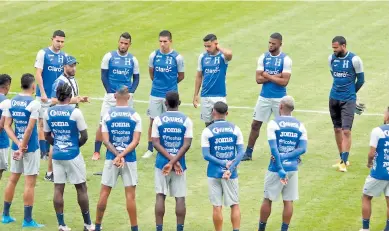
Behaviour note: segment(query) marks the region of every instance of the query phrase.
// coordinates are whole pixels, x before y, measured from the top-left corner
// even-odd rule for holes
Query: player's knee
[[[251,129],[255,131],[259,131],[261,127],[262,123],[263,122],[257,121],[254,120],[251,125]]]
[[[342,128],[340,128],[336,127],[335,129],[334,127],[334,132],[337,134],[341,134],[343,132]]]
[[[158,216],[163,217],[165,212],[164,206],[159,206],[158,204],[155,208],[155,215]]]
[[[343,135],[346,137],[350,137],[351,135],[351,131],[347,129],[343,130]]]

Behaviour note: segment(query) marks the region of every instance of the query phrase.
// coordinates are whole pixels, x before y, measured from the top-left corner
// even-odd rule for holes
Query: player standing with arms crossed
[[[159,33],[159,41],[160,49],[157,50],[151,53],[149,57],[149,74],[152,81],[152,85],[147,113],[150,118],[150,121],[148,133],[148,149],[143,156],[143,158],[150,158],[153,154],[153,147],[151,135],[152,131],[152,126],[154,118],[160,115],[166,111],[165,101],[166,93],[170,91],[178,91],[178,83],[182,81],[185,77],[184,70],[184,57],[172,48],[172,35],[170,31],[164,30]]]
[[[245,155],[241,161],[247,161],[252,160],[252,155],[255,144],[259,136],[260,130],[263,123],[268,121],[272,113],[276,116],[279,116],[279,106],[281,98],[286,95],[286,86],[288,85],[291,75],[292,61],[289,56],[281,51],[282,41],[282,35],[279,33],[274,33],[270,35],[269,44],[269,51],[261,55],[258,60],[256,75],[256,82],[263,85],[255,107],[251,129]]]
[[[201,137],[202,152],[204,159],[208,161],[207,171],[209,191],[209,198],[213,206],[213,220],[215,231],[222,231],[223,220],[222,211],[222,204],[231,208],[231,220],[234,231],[239,231],[241,217],[239,205],[239,191],[237,167],[244,154],[244,145],[242,133],[239,127],[225,120],[228,113],[228,105],[220,101],[214,104],[212,114],[214,122],[203,130]]]
[[[97,206],[95,227],[95,231],[100,231],[103,218],[109,196],[113,187],[116,185],[119,175],[121,175],[125,191],[127,210],[131,224],[131,231],[138,231],[136,203],[136,186],[138,182],[137,170],[136,153],[135,149],[139,143],[142,129],[141,118],[137,112],[132,107],[128,106],[131,95],[126,87],[119,88],[115,95],[116,105],[107,111],[102,120],[102,134],[104,144],[107,148],[106,158],[102,178],[100,196]]]
[[[2,116],[2,113],[8,101],[6,96],[8,93],[10,89],[11,84],[11,80],[12,80],[10,76],[6,74],[0,74],[0,180],[1,180],[3,172],[4,171],[8,169],[9,146],[9,139],[5,130],[4,131],[4,126],[5,116]]]
[[[356,103],[357,98],[356,94],[363,85],[364,83],[364,72],[362,60],[355,54],[346,50],[346,39],[342,36],[335,36],[332,41],[333,54],[328,57],[328,62],[330,67],[330,71],[333,78],[333,84],[330,92],[329,101],[329,109],[332,121],[334,126],[335,138],[340,156],[340,162],[333,167],[338,167],[338,170],[342,172],[347,172],[348,158],[351,146],[351,131],[355,113],[362,114],[365,105]]]
[[[298,200],[298,171],[299,157],[306,152],[307,146],[307,133],[303,124],[291,115],[294,108],[294,99],[290,96],[284,96],[280,101],[279,112],[280,116],[270,121],[267,127],[267,135],[272,157],[264,181],[264,199],[260,211],[260,219],[258,231],[265,231],[267,221],[271,213],[272,202],[277,201],[280,194],[282,194],[284,206],[283,215],[283,222],[281,227],[281,231],[287,231],[293,214],[293,201]]]
[[[193,125],[191,120],[184,113],[177,111],[180,104],[179,93],[171,91],[167,93],[165,103],[168,111],[154,118],[152,129],[152,136],[153,144],[158,152],[155,165],[155,178],[156,200],[155,208],[156,224],[156,231],[163,231],[163,219],[165,212],[165,199],[169,192],[170,196],[175,197],[176,203],[177,231],[183,231],[186,212],[185,198],[186,196],[186,165],[185,156],[191,145],[193,134]]]
[[[212,121],[212,112],[214,104],[219,101],[226,102],[226,75],[228,66],[228,62],[232,60],[232,51],[221,47],[218,42],[216,35],[212,34],[208,34],[203,38],[204,46],[206,51],[199,56],[198,61],[198,66],[196,75],[194,96],[193,99],[193,104],[195,108],[197,108],[200,100],[198,95],[201,87],[201,118],[205,123],[206,127],[210,125]]]
[[[4,207],[2,219],[2,223],[6,224],[16,221],[10,214],[10,208],[15,193],[15,189],[22,173],[24,174],[25,178],[23,199],[24,201],[24,218],[22,227],[27,227],[40,228],[44,226],[35,222],[32,218],[32,212],[34,201],[34,195],[37,176],[39,172],[40,162],[40,154],[38,138],[37,123],[41,106],[38,100],[34,100],[33,95],[35,91],[35,80],[33,74],[23,74],[21,78],[21,84],[22,92],[17,95],[10,100],[7,100],[7,104],[3,112],[3,116],[5,116],[4,128],[9,138],[13,141],[12,146],[12,157],[10,170],[11,174],[4,192]],[[15,127],[14,131],[12,127],[13,122]]]
[[[118,49],[107,53],[103,58],[101,65],[101,79],[106,91],[103,101],[100,117],[101,120],[111,107],[115,106],[116,102],[114,95],[120,88],[124,86],[128,88],[129,92],[133,96],[139,84],[140,79],[139,70],[139,63],[135,56],[128,52],[131,45],[132,39],[131,35],[127,32],[125,32],[119,36]],[[101,123],[96,132],[95,149],[92,159],[96,160],[100,159],[100,150],[102,142]],[[131,97],[128,102],[129,107],[133,107],[133,97]]]

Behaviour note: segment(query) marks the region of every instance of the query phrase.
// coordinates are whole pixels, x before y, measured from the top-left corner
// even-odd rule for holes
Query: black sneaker
[[[252,160],[252,156],[250,156],[246,154],[245,153],[241,161],[251,161]]]
[[[54,174],[53,173],[49,176],[47,172],[46,173],[44,178],[47,182],[48,181],[54,182]]]

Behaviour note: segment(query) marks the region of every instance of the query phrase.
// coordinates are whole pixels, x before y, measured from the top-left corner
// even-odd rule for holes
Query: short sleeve
[[[237,126],[235,126],[234,133],[237,137],[237,140],[236,145],[240,145],[244,144],[243,135],[240,128]]]
[[[178,55],[176,58],[177,64],[177,69],[179,73],[181,73],[185,71],[184,60],[183,56],[182,55]]]
[[[52,92],[51,94],[52,98],[56,98],[56,94],[58,86],[59,86],[65,83],[65,82],[59,79],[58,79],[53,83],[52,88]]]
[[[307,131],[304,125],[305,124],[300,124],[300,128],[299,130],[302,134],[300,138],[300,140],[307,140]]]
[[[39,111],[41,107],[41,105],[39,101],[35,100],[34,100],[32,101],[31,101],[29,105],[25,108],[32,114],[30,114],[30,118],[33,119],[38,119],[39,117]]]
[[[209,138],[213,136],[212,132],[208,129],[210,128],[205,128],[202,133],[201,138],[201,146],[202,148],[207,147],[205,148],[210,147],[210,145]]]
[[[328,66],[329,64],[330,71],[334,71],[332,69],[332,55],[329,55],[328,60]]]
[[[290,57],[289,56],[285,56],[284,59],[283,69],[282,73],[291,73],[292,71],[292,61]]]
[[[205,54],[201,54],[198,59],[198,64],[197,71],[202,71],[202,59],[204,55]]]
[[[11,117],[10,111],[9,110],[11,106],[11,100],[9,99],[5,99],[7,100],[2,101],[0,105],[1,105],[1,110],[3,111],[1,116],[10,117]]]
[[[74,110],[71,116],[72,121],[73,120],[76,121],[77,127],[79,131],[82,131],[87,129],[87,125],[85,121],[84,117],[81,111],[77,108],[75,109]]]
[[[263,62],[264,64],[264,59],[265,55],[263,54],[258,58],[257,65],[257,69],[255,70],[260,71],[264,71],[264,66]]]
[[[275,132],[280,129],[279,128],[278,124],[273,120],[272,120],[268,123],[267,130],[267,134],[268,140],[276,140],[276,134]]]
[[[48,123],[48,118],[49,120],[48,115],[48,110],[46,110],[45,114],[44,112],[43,121],[43,128],[44,132],[51,132],[51,130]]]
[[[109,113],[107,113],[103,116],[102,121],[102,132],[109,132],[107,125],[107,122],[110,118]]]
[[[152,126],[152,132],[151,137],[155,138],[159,138],[160,136],[159,131],[158,129],[161,124],[160,118],[158,115],[154,120]]]
[[[142,123],[140,115],[137,112],[133,114],[133,118],[135,119],[136,123],[135,130],[133,131],[137,132],[141,132],[142,130]]]
[[[44,60],[45,52],[44,50],[40,50],[37,54],[34,66],[36,68],[43,69],[44,64]]]
[[[362,73],[364,72],[363,63],[360,57],[359,56],[354,56],[352,59],[352,63],[355,71],[358,75],[358,73]]]
[[[186,128],[185,135],[184,133],[184,138],[193,138],[193,123],[191,119],[190,118],[186,118],[184,125]]]
[[[382,130],[378,127],[377,127],[372,130],[370,138],[370,142],[369,146],[372,147],[377,148],[378,143],[379,139],[385,137],[385,135],[384,135]]]
[[[149,56],[149,58],[148,63],[149,67],[153,68],[154,66],[154,58],[156,54],[156,53],[154,50]]]
[[[101,69],[108,70],[109,68],[109,62],[112,56],[113,55],[109,52],[110,53],[106,53],[103,58],[101,64]]]
[[[133,70],[133,74],[139,74],[139,63],[136,57],[133,57],[134,66]]]

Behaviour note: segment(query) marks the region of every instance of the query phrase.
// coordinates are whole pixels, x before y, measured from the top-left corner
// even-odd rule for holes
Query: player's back
[[[53,159],[58,160],[69,160],[73,159],[80,154],[79,143],[79,131],[77,125],[76,117],[76,113],[81,113],[79,110],[70,105],[56,105],[48,109],[47,116],[48,114],[47,122],[50,129],[54,136]]]
[[[200,55],[199,60],[199,64],[198,71],[201,71],[203,76],[202,88],[201,93],[201,97],[224,97],[227,95],[226,90],[226,75],[228,66],[228,62],[225,57],[221,52],[215,55],[211,55],[206,52]]]
[[[109,74],[108,72],[109,77],[108,79],[110,88],[108,93],[115,93],[119,89],[124,86],[131,88],[132,82],[132,76],[134,73],[134,71],[137,67],[137,62],[135,58],[132,54],[128,53],[125,55],[120,55],[116,50],[110,52],[111,56],[108,66]]]
[[[7,148],[9,147],[9,139],[5,130],[3,128],[1,132],[0,130],[0,149]],[[2,115],[3,109],[8,100],[6,96],[2,94],[0,94],[0,120]]]
[[[33,110],[33,108],[39,108],[40,106],[39,102],[34,100],[33,96],[19,94],[11,99],[11,107],[9,108],[9,112],[15,126],[15,134],[18,139],[22,140],[30,119],[31,113]],[[28,152],[33,152],[39,149],[38,136],[37,128],[37,124],[35,124],[33,129],[31,135],[30,139],[28,143]],[[13,142],[12,147],[13,150],[18,150],[18,146]]]
[[[155,123],[157,127],[161,144],[170,155],[176,155],[179,150],[184,144],[184,140],[188,127],[191,122],[189,118],[183,113],[178,111],[168,111],[155,118]],[[158,152],[156,159],[156,167],[161,169],[170,161],[159,152]],[[183,169],[186,170],[185,154],[179,161]]]
[[[280,54],[276,56],[272,56],[270,52],[266,52],[265,54],[264,52],[263,62],[264,72],[266,72],[271,75],[275,75],[280,74],[283,72],[284,66],[284,61],[287,56],[288,59],[288,57],[284,52],[280,52]],[[286,87],[284,86],[279,85],[270,81],[264,83],[261,90],[261,94],[260,95],[265,98],[281,98],[286,95]]]
[[[56,98],[56,92],[58,87],[66,83],[70,85],[72,88],[72,93],[71,97],[74,97],[78,95],[78,90],[79,92],[78,85],[78,84],[75,78],[73,77],[66,77],[63,75],[61,75],[55,80],[52,86],[52,92],[51,94],[52,98]],[[76,106],[76,104],[71,104],[69,105],[75,108]]]
[[[372,139],[376,140],[377,143],[376,152],[374,159],[373,165],[371,169],[370,175],[374,178],[380,180],[389,180],[389,169],[388,171],[389,165],[389,125],[382,125],[382,126],[375,128],[372,132]]]

